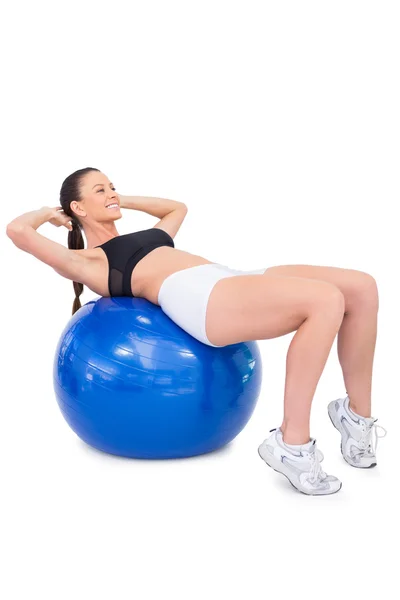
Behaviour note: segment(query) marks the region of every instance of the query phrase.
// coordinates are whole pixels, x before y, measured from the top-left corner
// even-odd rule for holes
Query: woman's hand
[[[48,208],[49,214],[48,222],[57,227],[64,226],[70,231],[73,229],[70,216],[66,215],[61,206],[56,206],[58,207]]]

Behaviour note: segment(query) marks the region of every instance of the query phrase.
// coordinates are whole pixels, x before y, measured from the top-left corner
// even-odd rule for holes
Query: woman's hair
[[[71,217],[71,222],[73,229],[68,232],[68,249],[84,249],[84,239],[82,233],[83,227],[76,215],[71,209],[70,205],[72,201],[81,201],[81,193],[80,189],[82,180],[86,174],[92,171],[96,171],[100,172],[99,169],[88,167],[76,171],[67,177],[63,183],[60,192],[60,204],[65,214]],[[83,291],[83,283],[73,281],[73,285],[75,293],[75,297],[72,310],[72,315],[81,308],[80,296]]]

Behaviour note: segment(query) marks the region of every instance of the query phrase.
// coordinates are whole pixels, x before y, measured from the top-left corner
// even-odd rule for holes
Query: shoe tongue
[[[372,426],[375,422],[378,419],[376,419],[372,417],[368,417],[370,418],[365,418],[365,422],[368,426]]]
[[[315,446],[316,440],[312,438],[311,439],[308,443],[301,445],[301,449],[306,451],[309,452],[314,452],[315,450]]]

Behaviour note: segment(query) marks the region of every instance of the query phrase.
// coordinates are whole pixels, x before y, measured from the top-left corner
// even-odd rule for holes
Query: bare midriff
[[[153,250],[139,261],[132,272],[131,281],[132,296],[145,298],[158,306],[158,295],[163,282],[170,274],[195,266],[206,264],[212,264],[212,262],[200,256],[166,246],[162,246]],[[102,248],[86,250],[87,256],[93,264],[89,266],[87,281],[83,283],[95,292],[103,296],[109,296],[108,283],[108,260]]]

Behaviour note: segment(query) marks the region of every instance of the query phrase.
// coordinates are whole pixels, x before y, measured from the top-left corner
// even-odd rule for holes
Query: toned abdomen
[[[178,271],[202,264],[211,264],[212,262],[200,256],[196,255],[170,247],[158,247],[147,255],[137,264],[132,273],[131,280],[131,288],[134,296],[145,298],[154,304],[158,304],[158,295],[162,284],[168,276]]]

